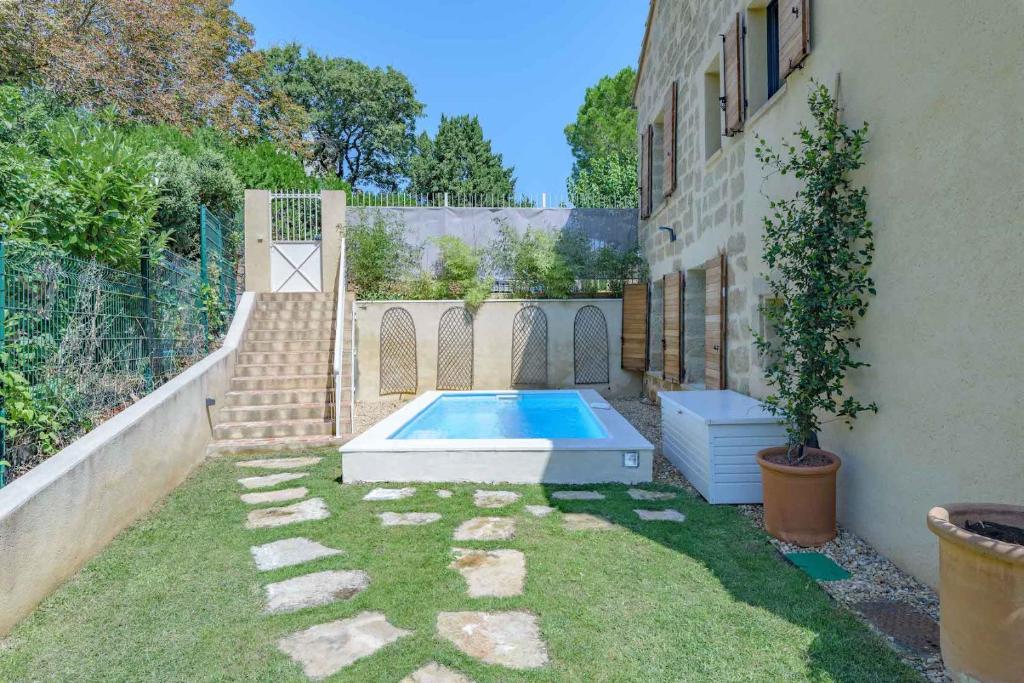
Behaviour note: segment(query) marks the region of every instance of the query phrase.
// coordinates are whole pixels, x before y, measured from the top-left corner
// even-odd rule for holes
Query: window
[[[767,99],[776,93],[781,86],[779,67],[779,33],[778,0],[771,0],[766,9],[766,54],[767,76]]]
[[[745,16],[745,34],[746,80],[748,103],[751,113],[755,112],[781,88],[778,55],[779,49],[778,0],[767,2],[757,0],[747,8]]]
[[[710,159],[715,153],[721,149],[722,121],[722,101],[720,67],[720,56],[716,55],[706,70],[704,76],[704,102],[705,160]]]

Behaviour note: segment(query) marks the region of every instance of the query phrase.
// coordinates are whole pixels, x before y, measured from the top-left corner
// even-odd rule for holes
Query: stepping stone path
[[[416,488],[410,487],[400,489],[382,488],[375,488],[363,497],[363,501],[387,501],[403,499],[413,496],[416,492]]]
[[[427,512],[413,512],[405,513],[386,512],[378,514],[383,526],[422,525],[429,524],[440,520],[442,517],[439,513]]]
[[[288,506],[259,509],[249,512],[246,524],[246,528],[250,529],[276,527],[304,521],[310,521],[326,519],[331,515],[324,501],[320,498],[313,498]]]
[[[629,496],[635,500],[671,500],[677,497],[676,493],[669,492],[651,491],[633,488],[630,488],[627,492]]]
[[[550,498],[557,500],[604,500],[605,496],[599,492],[593,491],[581,491],[568,490],[564,491],[557,491],[552,493]]]
[[[635,509],[634,512],[639,516],[641,520],[648,521],[667,521],[681,523],[686,520],[686,515],[674,509],[656,510],[647,510]]]
[[[242,461],[236,463],[236,467],[275,469],[288,469],[309,466],[317,464],[323,459],[320,457],[293,457],[289,458],[283,458],[261,459]]]
[[[291,481],[307,476],[307,473],[291,473],[289,472],[270,475],[242,478],[237,480],[239,484],[248,489],[266,488],[277,485],[284,482]]]
[[[453,548],[456,559],[448,567],[458,570],[467,581],[469,597],[510,597],[522,594],[526,575],[526,556],[518,550],[482,550]]]
[[[526,505],[525,510],[532,515],[538,517],[544,517],[556,510],[554,507],[541,505]]]
[[[241,500],[248,504],[258,504],[274,502],[281,502],[303,498],[308,494],[308,489],[304,487],[297,487],[295,488],[283,489],[271,491],[245,494],[240,496]]]
[[[301,665],[306,676],[314,680],[319,680],[330,676],[358,660],[372,654],[412,632],[391,625],[383,613],[364,611],[353,617],[322,624],[300,631],[281,639],[278,643],[279,649]]]
[[[484,508],[502,508],[515,502],[521,497],[518,493],[509,491],[477,490],[474,495],[474,503],[477,507]]]
[[[607,530],[613,529],[614,525],[605,518],[590,514],[582,513],[567,513],[563,515],[563,522],[565,530],[574,531]]]
[[[276,541],[258,546],[252,546],[250,550],[258,570],[267,571],[300,564],[320,558],[342,554],[344,551],[327,547],[304,537],[297,537]]]
[[[464,522],[455,530],[453,538],[458,541],[488,541],[509,540],[515,537],[516,524],[515,519],[510,517],[477,517]]]
[[[440,489],[436,491],[436,495],[440,498],[447,499],[452,497],[453,493],[452,491],[445,489]]]
[[[546,646],[541,638],[536,617],[528,612],[513,611],[509,612],[442,612],[437,616],[437,632],[466,654],[486,663],[500,665],[514,669],[527,669],[541,667],[549,661]]]
[[[471,679],[459,673],[441,665],[435,662],[431,662],[401,680],[400,683],[474,683]]]
[[[265,613],[279,613],[292,612],[305,608],[323,605],[350,598],[366,589],[370,582],[369,576],[366,572],[358,570],[334,570],[312,573],[265,586],[266,598]]]

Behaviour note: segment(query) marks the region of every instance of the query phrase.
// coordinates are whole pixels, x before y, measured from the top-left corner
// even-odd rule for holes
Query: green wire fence
[[[201,257],[198,263],[168,251],[151,256],[143,246],[137,273],[73,257],[49,244],[0,239],[0,486],[52,454],[85,432],[159,386],[209,352],[229,326],[237,300],[242,229],[237,219],[218,216],[201,208]]]

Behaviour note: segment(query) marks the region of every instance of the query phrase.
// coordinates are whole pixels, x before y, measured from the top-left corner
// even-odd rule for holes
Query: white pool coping
[[[340,448],[343,458],[343,476],[346,481],[461,481],[527,483],[583,483],[616,482],[638,483],[651,481],[653,470],[653,445],[647,440],[595,390],[569,390],[515,390],[429,391],[418,397]],[[522,395],[535,393],[572,393],[578,395],[609,436],[603,438],[567,439],[396,439],[389,438],[443,395]],[[639,459],[638,466],[626,467],[624,463],[625,452],[635,452]],[[517,453],[510,459],[508,453]]]

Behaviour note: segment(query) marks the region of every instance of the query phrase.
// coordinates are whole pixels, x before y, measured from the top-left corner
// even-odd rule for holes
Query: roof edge
[[[650,0],[649,8],[639,58],[637,70],[637,75],[632,95],[633,104],[636,105],[636,98],[640,82],[642,76],[651,28],[653,22],[655,7],[658,0]]]

